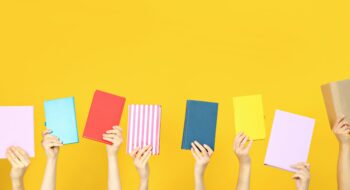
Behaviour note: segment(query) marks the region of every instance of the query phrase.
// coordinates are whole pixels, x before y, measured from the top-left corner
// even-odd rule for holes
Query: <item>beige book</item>
[[[328,116],[331,127],[333,126],[337,119],[343,115],[345,115],[346,119],[350,122],[350,80],[344,80],[342,81],[338,81],[323,85],[321,87]]]

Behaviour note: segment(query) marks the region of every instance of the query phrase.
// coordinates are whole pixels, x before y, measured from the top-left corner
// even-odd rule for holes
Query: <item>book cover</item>
[[[125,102],[126,99],[123,97],[104,92],[102,91],[96,90],[94,94],[89,113],[83,135],[84,138],[86,138],[107,144],[111,144],[110,142],[103,140],[103,135],[107,130],[111,130],[113,126],[120,124]]]

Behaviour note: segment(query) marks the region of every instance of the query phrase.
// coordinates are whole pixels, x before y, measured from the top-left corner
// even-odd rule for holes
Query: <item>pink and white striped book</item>
[[[128,135],[127,152],[130,154],[136,147],[142,148],[148,145],[152,145],[152,155],[158,155],[160,151],[160,132],[161,110],[161,105],[143,105],[133,104],[128,106]]]

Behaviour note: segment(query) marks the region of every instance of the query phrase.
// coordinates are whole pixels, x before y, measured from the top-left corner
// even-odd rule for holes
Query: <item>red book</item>
[[[97,90],[96,91],[93,98],[92,104],[90,108],[89,114],[84,131],[83,137],[86,138],[97,141],[107,144],[112,144],[102,139],[103,135],[107,130],[111,130],[114,125],[119,125],[121,118],[125,102],[125,98]]]

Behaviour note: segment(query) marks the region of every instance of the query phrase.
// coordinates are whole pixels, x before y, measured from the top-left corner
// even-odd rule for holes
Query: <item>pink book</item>
[[[0,106],[0,159],[6,158],[6,152],[8,147],[13,146],[18,146],[24,149],[28,153],[30,157],[34,157],[34,106]]]
[[[271,133],[265,158],[264,164],[267,165],[285,170],[295,172],[295,170],[289,166],[296,164],[300,162],[307,162],[309,152],[315,121],[314,119],[291,113],[285,112],[280,110],[276,110]]]
[[[138,105],[132,104],[134,105],[129,105],[128,110],[128,133],[127,152],[130,154],[136,147],[142,148],[148,145],[152,145],[152,155],[158,155],[160,151],[160,132],[161,110],[161,105]]]

